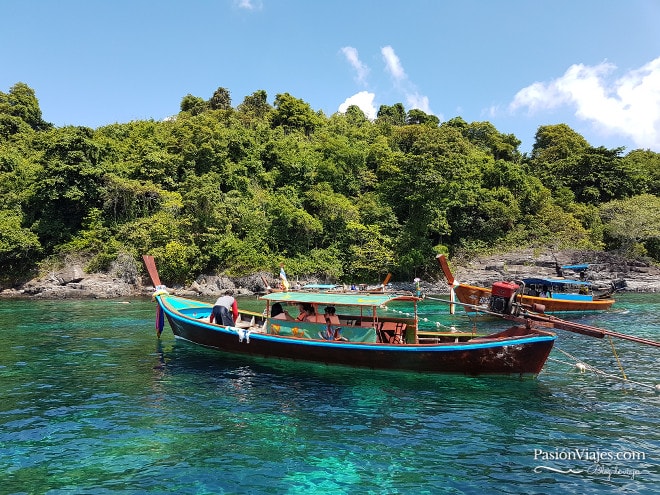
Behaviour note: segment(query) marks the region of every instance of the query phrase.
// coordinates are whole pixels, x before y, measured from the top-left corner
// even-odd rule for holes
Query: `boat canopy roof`
[[[418,301],[421,299],[411,295],[405,295],[393,293],[375,294],[353,293],[306,292],[290,291],[288,292],[274,292],[260,297],[260,299],[272,302],[306,303],[332,305],[355,306],[369,307],[380,306],[392,301]]]
[[[329,290],[334,289],[341,286],[339,286],[335,284],[307,284],[302,287],[302,289],[307,290],[311,289],[312,290]]]
[[[566,279],[540,278],[526,278],[522,280],[526,285],[544,285],[557,287],[562,286],[574,285],[579,286],[587,286],[587,287],[592,285],[590,282],[586,281]]]
[[[561,266],[561,269],[566,269],[576,271],[583,271],[588,269],[590,265],[588,264],[577,264],[573,265],[567,265]]]

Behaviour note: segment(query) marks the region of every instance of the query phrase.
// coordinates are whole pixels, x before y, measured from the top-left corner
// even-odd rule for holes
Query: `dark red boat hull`
[[[278,336],[254,332],[248,336],[241,335],[234,329],[211,324],[207,321],[190,317],[174,311],[158,297],[158,301],[163,309],[175,336],[197,344],[234,354],[286,359],[382,370],[400,370],[437,373],[453,373],[471,375],[493,374],[514,375],[535,375],[541,371],[553,346],[556,336],[549,332],[529,330],[521,327],[514,327],[510,331],[501,333],[501,337],[476,339],[470,342],[431,344],[396,344],[336,342]]]

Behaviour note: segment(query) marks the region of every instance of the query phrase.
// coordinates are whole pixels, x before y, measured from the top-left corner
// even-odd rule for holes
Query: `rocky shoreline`
[[[607,285],[614,280],[626,280],[625,291],[654,293],[660,291],[660,268],[648,262],[623,258],[611,253],[583,251],[562,251],[557,253],[539,252],[532,250],[522,250],[507,254],[466,260],[451,259],[452,270],[457,281],[488,287],[497,280],[513,280],[529,277],[556,276],[556,266],[585,263],[593,264],[589,271],[589,279],[599,285]],[[109,273],[85,273],[81,263],[72,263],[67,266],[30,281],[19,287],[0,291],[0,298],[77,299],[104,299],[150,297],[153,290],[150,280],[139,277],[137,267],[131,270],[113,270]],[[234,290],[236,295],[250,295],[265,292],[264,278],[272,286],[277,286],[279,280],[271,273],[259,273],[248,277],[233,279],[222,276],[202,275],[188,287],[172,287],[173,292],[179,295],[212,299],[228,288]],[[422,280],[421,287],[424,293],[431,294],[448,293],[449,287],[440,274],[436,280]],[[414,291],[413,282],[394,282],[394,288]],[[574,276],[568,271],[567,277]]]

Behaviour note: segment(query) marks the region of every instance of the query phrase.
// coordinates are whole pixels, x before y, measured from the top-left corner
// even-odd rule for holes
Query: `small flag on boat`
[[[281,288],[286,291],[288,291],[290,286],[285,273],[283,265],[282,264],[280,271]]]

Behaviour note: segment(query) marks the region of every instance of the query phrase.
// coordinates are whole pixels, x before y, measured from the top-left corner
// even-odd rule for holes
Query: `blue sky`
[[[445,121],[460,115],[465,121],[491,121],[500,132],[514,134],[522,141],[521,152],[530,152],[536,131],[540,125],[566,123],[595,146],[641,148],[660,152],[660,0],[186,0],[0,0],[0,91],[7,92],[15,82],[24,82],[35,90],[44,119],[57,125],[83,125],[95,128],[106,124],[142,119],[163,119],[178,112],[181,99],[188,93],[208,100],[219,86],[229,89],[234,107],[257,90],[266,90],[270,104],[278,93],[287,92],[329,115],[354,102],[372,117],[381,104],[403,103],[406,109],[419,108]]]

